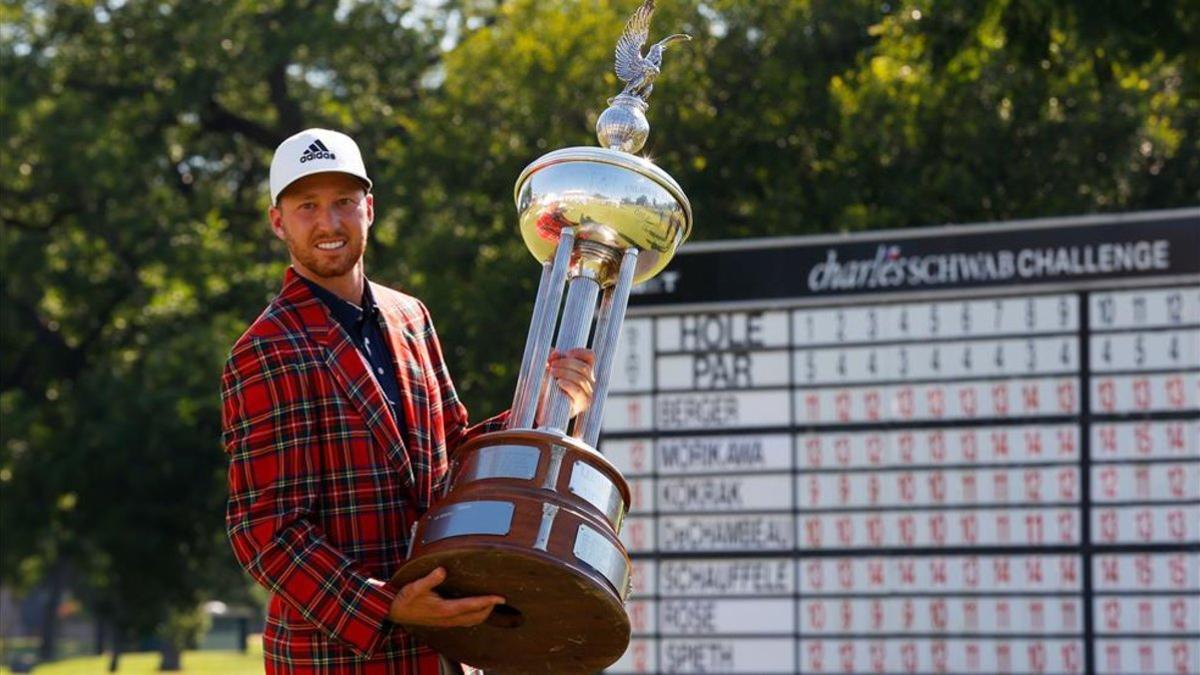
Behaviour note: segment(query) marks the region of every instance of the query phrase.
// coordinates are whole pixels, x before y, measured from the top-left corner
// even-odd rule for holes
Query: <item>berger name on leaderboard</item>
[[[661,427],[667,429],[712,428],[735,425],[740,421],[740,400],[736,395],[718,394],[697,394],[665,397],[658,403],[657,410]]]
[[[622,535],[634,561],[631,646],[612,673],[1186,673],[1200,675],[1200,208],[1182,211],[871,235],[699,245],[680,252],[660,283],[638,297],[623,329],[600,448],[629,479],[633,501]]]

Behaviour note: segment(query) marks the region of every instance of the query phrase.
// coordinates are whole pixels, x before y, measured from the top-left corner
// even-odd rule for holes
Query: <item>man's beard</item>
[[[361,260],[365,251],[365,239],[357,239],[347,235],[345,247],[339,251],[337,256],[323,255],[321,251],[314,246],[303,245],[299,244],[289,235],[284,239],[292,256],[309,271],[322,278],[337,278],[349,273]]]

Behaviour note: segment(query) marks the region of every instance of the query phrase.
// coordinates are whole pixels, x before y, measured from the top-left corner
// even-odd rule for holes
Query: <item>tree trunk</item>
[[[162,642],[161,652],[160,671],[177,672],[181,670],[181,662],[182,648],[170,639],[164,639]]]
[[[248,653],[249,618],[242,617],[237,620],[238,632],[238,650],[242,653]]]
[[[108,673],[117,672],[119,665],[119,661],[121,653],[123,632],[120,625],[114,621],[112,625],[112,634],[113,645],[112,652],[108,668]]]
[[[42,619],[41,630],[41,639],[38,652],[38,659],[41,663],[55,660],[59,619],[58,612],[62,596],[64,580],[64,570],[62,561],[57,557],[50,570],[48,580],[47,596]]]
[[[94,654],[98,656],[103,654],[106,640],[106,625],[104,617],[97,617],[95,620],[94,645]]]

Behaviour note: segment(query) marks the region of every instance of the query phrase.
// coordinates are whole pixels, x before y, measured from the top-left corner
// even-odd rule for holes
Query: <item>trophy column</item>
[[[507,599],[479,626],[449,629],[405,627],[428,645],[452,659],[496,673],[593,673],[615,662],[628,646],[631,625],[623,607],[630,588],[631,560],[617,536],[630,505],[630,489],[618,470],[596,448],[621,326],[633,285],[659,274],[691,231],[691,206],[679,185],[663,170],[637,155],[649,130],[644,111],[664,46],[685,36],[670,36],[641,56],[654,1],[646,0],[629,21],[618,48],[617,74],[627,85],[598,119],[597,134],[604,147],[567,147],[538,158],[521,173],[514,192],[522,237],[542,269],[507,429],[475,437],[454,451],[443,497],[414,524],[406,563],[393,582],[407,584],[441,565],[448,575],[437,591],[447,598],[499,594]],[[569,398],[549,376],[546,365],[552,342],[560,351],[590,345],[595,353],[596,384],[591,406],[571,423]]]

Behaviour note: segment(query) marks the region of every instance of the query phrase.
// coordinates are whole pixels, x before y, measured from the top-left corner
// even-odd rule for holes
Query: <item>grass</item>
[[[183,654],[181,672],[186,675],[261,675],[263,671],[263,659],[260,646],[251,641],[249,652],[245,653],[226,651],[190,651]],[[110,655],[103,655],[67,659],[34,667],[33,675],[102,675],[107,672]],[[144,675],[157,674],[161,658],[158,652],[125,653],[120,657],[118,673],[122,675]],[[0,675],[10,675],[11,671],[6,667],[0,667]]]

